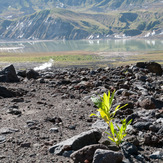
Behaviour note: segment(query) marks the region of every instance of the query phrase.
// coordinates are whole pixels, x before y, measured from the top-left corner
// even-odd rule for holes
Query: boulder
[[[122,153],[118,152],[116,152],[109,150],[97,149],[95,152],[92,163],[121,163],[123,158],[123,157]]]
[[[151,62],[147,63],[147,64],[146,68],[151,72],[156,73],[156,74],[161,76],[163,72],[163,71],[160,64],[159,64],[155,62]]]
[[[12,91],[7,89],[7,88],[0,86],[0,96],[5,98],[14,97],[16,95],[15,92]]]
[[[155,73],[156,73],[156,74],[161,76],[163,72],[161,65],[155,62],[139,62],[135,65],[140,68],[145,68],[149,70],[150,72]]]
[[[73,151],[78,150],[84,147],[84,146],[93,144],[97,144],[99,140],[100,140],[102,135],[101,132],[96,129],[92,129],[94,130],[90,130],[82,133],[71,138],[57,144],[49,148],[49,152],[52,153],[59,155],[63,155],[61,154],[65,151],[73,150],[75,150]]]
[[[39,73],[36,71],[32,69],[28,71],[27,70],[26,75],[27,79],[33,79],[31,78],[36,79],[39,77]]]
[[[138,150],[136,146],[133,144],[128,142],[124,142],[123,144],[122,142],[122,149],[124,153],[125,157],[127,154],[128,156],[131,155],[137,155],[138,154]]]
[[[8,89],[5,87],[0,86],[0,96],[4,98],[16,97],[17,96],[22,96],[28,92],[22,89]]]
[[[17,75],[22,77],[25,78],[26,76],[26,70],[19,70],[17,74]]]
[[[137,61],[136,66],[140,68],[145,68],[146,67],[146,63],[144,62],[138,62]]]
[[[105,145],[99,144],[96,144],[92,145],[86,146],[81,149],[78,150],[72,153],[70,157],[71,157],[71,158],[74,162],[75,163],[84,162],[85,160],[89,160],[87,161],[92,162],[93,158],[93,156],[96,150],[99,149],[108,149]]]
[[[19,82],[19,78],[17,76],[15,69],[13,65],[10,65],[8,66],[1,71],[0,72],[0,82]]]

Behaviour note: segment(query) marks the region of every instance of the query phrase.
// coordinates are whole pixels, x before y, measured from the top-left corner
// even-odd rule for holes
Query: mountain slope
[[[156,11],[152,11],[140,10],[129,12],[124,12],[126,11],[120,12],[116,11],[109,13],[85,13],[72,11],[64,9],[42,10],[44,11],[37,12],[31,15],[22,17],[22,18],[15,20],[0,20],[0,38],[3,39],[9,38],[7,39],[76,39],[95,38],[114,37],[118,34],[122,35],[131,36],[141,35],[154,30],[159,34],[163,28],[163,12],[161,8]]]
[[[4,0],[0,0],[0,16],[5,18],[13,18],[18,17],[21,15],[25,15],[34,13],[34,12],[46,9],[59,8],[63,8],[86,11],[107,12],[108,12],[112,10],[129,10],[145,8],[149,8],[154,6],[156,7],[161,5],[163,8],[163,5],[162,0]]]

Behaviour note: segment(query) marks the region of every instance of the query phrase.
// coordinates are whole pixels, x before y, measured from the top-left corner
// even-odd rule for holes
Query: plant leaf
[[[114,126],[111,120],[110,125],[110,129],[113,136],[114,138]]]
[[[114,90],[110,98],[110,108],[113,102],[115,91],[116,90]]]
[[[97,114],[92,113],[90,116],[90,117],[93,116],[97,116]]]
[[[116,123],[116,125],[118,129],[119,131],[120,129],[120,128]]]
[[[127,124],[127,125],[131,124],[132,120],[132,118]]]
[[[115,142],[115,140],[109,136],[108,137],[111,141]]]
[[[112,136],[110,133],[105,131],[105,133],[111,136]]]
[[[122,106],[119,108],[119,110],[123,108],[129,104],[126,104]]]

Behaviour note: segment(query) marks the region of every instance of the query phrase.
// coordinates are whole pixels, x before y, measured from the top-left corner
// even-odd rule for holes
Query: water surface
[[[129,52],[142,51],[140,52],[149,51],[159,51],[163,50],[163,40],[145,40],[141,39],[139,40],[125,39],[122,39],[118,40],[81,40],[51,41],[37,41],[13,42],[0,42],[0,52],[5,52],[3,51],[10,52],[21,52],[25,53],[42,52],[49,52],[68,51],[82,51],[103,52]]]

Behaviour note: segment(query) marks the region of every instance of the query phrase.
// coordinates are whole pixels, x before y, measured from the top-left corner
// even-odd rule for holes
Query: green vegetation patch
[[[1,54],[0,52],[0,58],[1,62],[46,62],[50,60],[48,59],[52,59],[57,62],[67,62],[67,64],[71,64],[69,63],[73,62],[83,63],[88,62],[92,62],[100,60],[102,57],[93,54],[91,55],[83,54],[85,55],[77,54],[73,54],[67,55],[69,54],[57,55],[57,54],[46,56],[48,55],[38,54],[19,54]]]
[[[54,61],[65,62],[85,62],[92,61],[96,61],[100,59],[100,57],[91,55],[62,55],[58,56],[52,56],[42,57],[38,57],[34,58],[35,61],[44,62],[50,60],[48,59],[53,59]]]
[[[125,35],[128,36],[133,36],[140,35],[142,32],[140,30],[134,29],[126,29],[124,32]]]

